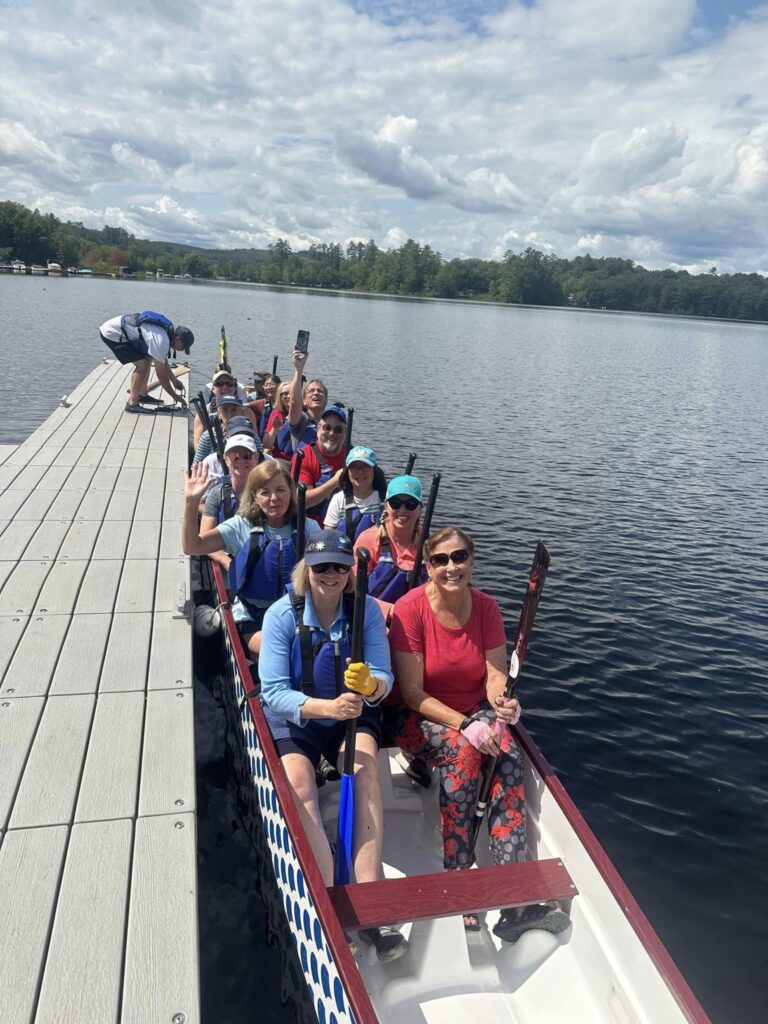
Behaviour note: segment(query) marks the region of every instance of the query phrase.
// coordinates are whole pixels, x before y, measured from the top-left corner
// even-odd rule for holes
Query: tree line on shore
[[[768,321],[768,279],[756,273],[719,274],[714,266],[707,273],[694,275],[682,270],[648,270],[625,258],[581,256],[568,260],[529,247],[518,253],[510,251],[500,260],[444,259],[440,253],[411,239],[396,249],[381,250],[373,241],[342,244],[316,244],[297,252],[282,238],[265,250],[247,249],[216,250],[138,239],[121,228],[92,229],[6,201],[0,203],[0,259],[42,263],[51,258],[65,266],[90,267],[95,273],[154,273],[160,268],[168,275],[188,274],[196,278],[354,290],[411,296],[498,301],[502,303],[576,307]]]

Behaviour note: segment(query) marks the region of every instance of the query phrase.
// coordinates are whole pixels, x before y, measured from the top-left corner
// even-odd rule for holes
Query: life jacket
[[[218,518],[218,522],[221,523],[233,517],[237,511],[238,505],[238,500],[233,490],[231,480],[229,476],[224,476],[221,482],[222,500],[219,509]]]
[[[354,543],[363,531],[369,528],[380,524],[383,505],[381,501],[378,510],[372,513],[367,511],[363,513],[355,502],[352,489],[348,488],[344,493],[345,498],[344,517],[335,528],[346,533],[350,541]]]
[[[334,476],[336,471],[329,464],[320,450],[318,444],[314,443],[309,447],[313,447],[319,462],[321,471],[319,478],[316,480],[313,486],[318,487],[327,482]],[[324,501],[308,509],[308,515],[321,523],[323,522],[330,502],[331,494]]]
[[[304,624],[303,619],[305,604],[305,598],[296,594],[292,587],[289,592],[292,609],[296,625],[290,660],[292,683],[295,688],[300,688],[310,696],[333,700],[341,691],[337,685],[337,677],[334,644],[331,640],[319,639],[319,629]],[[355,595],[345,594],[342,599],[346,623],[346,634],[340,643],[340,666],[342,674],[347,665],[347,660],[351,655],[350,635]]]
[[[174,352],[170,342],[170,335],[173,330],[173,324],[171,320],[162,314],[150,310],[146,310],[138,313],[124,315],[121,319],[121,331],[127,340],[135,347],[143,351],[146,356],[148,352],[148,346],[142,335],[141,328],[144,323],[159,327],[166,331],[169,337],[169,351],[166,358],[170,358]]]
[[[276,437],[274,454],[280,453],[284,457],[291,458],[294,453],[293,440],[291,433],[289,420],[287,418],[279,430]],[[308,422],[303,434],[296,444],[296,451],[314,443],[317,437],[317,427],[311,417],[307,417]]]
[[[267,424],[270,416],[273,410],[273,406],[269,403],[265,401],[264,409],[259,418],[257,426],[258,437],[263,439],[263,436],[267,428]]]
[[[297,531],[294,523],[290,539],[268,538],[263,525],[252,526],[249,542],[238,551],[231,561],[228,580],[230,589],[246,607],[251,603],[268,601],[272,602],[283,596],[293,568],[297,560]]]
[[[395,563],[389,539],[386,534],[381,540],[379,557],[376,564],[368,577],[368,595],[393,603],[407,592],[407,585],[410,571],[398,568]],[[422,563],[419,575],[419,584],[426,582],[427,578],[426,570]]]

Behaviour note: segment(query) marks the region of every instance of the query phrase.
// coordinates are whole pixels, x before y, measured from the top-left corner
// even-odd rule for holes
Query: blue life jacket
[[[385,534],[381,541],[379,557],[375,566],[368,577],[368,592],[370,596],[389,602],[395,602],[407,592],[407,585],[410,571],[398,568],[395,564],[389,540]],[[422,563],[419,575],[419,584],[426,582],[427,578],[426,569]]]
[[[340,531],[345,532],[350,540],[354,543],[363,531],[369,528],[380,524],[383,507],[383,499],[380,503],[378,510],[374,512],[362,512],[355,502],[352,490],[345,490],[345,508],[344,519],[339,521],[335,527]]]
[[[247,607],[250,602],[276,601],[284,594],[296,561],[297,541],[297,532],[294,524],[290,539],[268,539],[263,525],[254,526],[251,530],[249,543],[244,545],[235,555],[230,563],[228,580],[230,589]]]
[[[123,334],[133,346],[148,354],[148,346],[142,335],[141,326],[146,323],[162,328],[169,336],[169,348],[168,359],[172,354],[173,350],[170,344],[170,334],[173,329],[173,324],[171,320],[162,314],[150,310],[146,310],[138,313],[124,315],[121,319],[121,330]],[[127,326],[132,330],[126,330]]]
[[[222,500],[219,508],[218,517],[218,522],[221,523],[233,517],[237,511],[238,505],[238,500],[233,490],[231,480],[229,476],[225,476],[222,480],[220,485],[222,493]]]
[[[332,641],[318,638],[318,630],[303,623],[305,599],[289,589],[291,606],[296,624],[290,659],[292,683],[294,687],[303,689],[305,693],[319,698],[332,700],[342,692],[344,685],[338,683],[334,646]],[[351,655],[350,634],[355,595],[344,595],[343,604],[346,621],[346,634],[340,643],[340,672],[342,676]]]
[[[316,443],[312,443],[311,447],[314,447],[320,466],[321,474],[312,487],[318,487],[327,482],[335,475],[336,471],[328,463]],[[309,516],[323,523],[330,501],[331,495],[323,501],[307,510]]]
[[[264,409],[258,421],[257,430],[259,437],[263,439],[263,436],[266,430],[268,421],[270,416],[273,411],[273,406],[267,402],[265,402]]]
[[[293,443],[293,439],[291,434],[289,422],[287,418],[277,433],[275,445],[279,452],[284,453],[287,457],[291,457],[294,452]],[[317,429],[315,424],[311,417],[307,417],[308,422],[303,434],[296,444],[296,451],[314,443],[317,437]]]

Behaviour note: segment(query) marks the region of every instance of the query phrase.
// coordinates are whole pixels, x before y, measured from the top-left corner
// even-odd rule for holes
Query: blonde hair
[[[389,517],[389,506],[385,500],[379,526],[379,535],[382,540],[388,540],[388,534],[387,525]],[[420,527],[420,514],[414,524],[413,533],[411,539],[412,544],[418,539]]]
[[[295,565],[291,573],[291,582],[294,592],[300,597],[304,597],[310,588],[309,579],[309,575],[310,571],[303,557]],[[351,593],[354,589],[354,573],[350,571],[347,575],[347,581],[344,589],[344,593]]]
[[[289,487],[291,495],[285,521],[289,524],[295,518],[297,509],[296,486],[287,465],[277,461],[264,461],[250,472],[237,514],[250,521],[254,525],[264,523],[266,518],[257,501],[257,492],[269,482],[281,475]]]

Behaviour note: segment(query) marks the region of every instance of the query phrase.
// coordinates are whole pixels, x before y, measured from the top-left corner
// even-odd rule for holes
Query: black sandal
[[[571,920],[566,913],[558,907],[552,907],[547,904],[534,904],[523,907],[522,913],[518,912],[519,908],[509,908],[502,911],[500,919],[493,929],[494,934],[505,942],[514,943],[528,930],[544,930],[556,935],[569,926]]]

